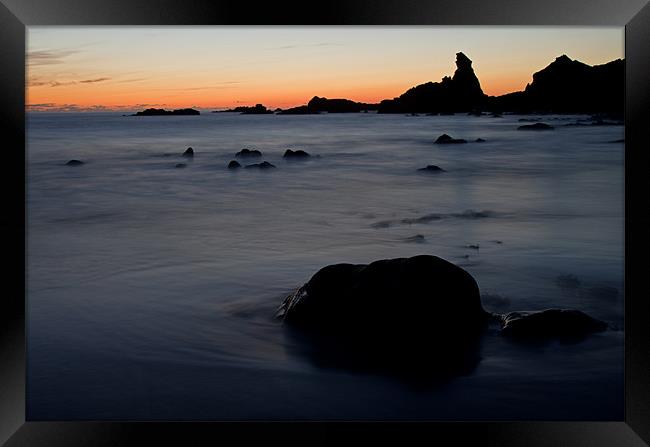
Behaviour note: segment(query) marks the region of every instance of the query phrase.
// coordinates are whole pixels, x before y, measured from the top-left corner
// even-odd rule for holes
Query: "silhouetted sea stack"
[[[70,166],[80,166],[86,164],[82,161],[74,159],[72,159],[65,163],[65,165]]]
[[[534,124],[518,126],[518,130],[550,130],[554,129],[554,127],[544,123],[536,123]]]
[[[467,143],[467,141],[463,139],[455,139],[450,136],[446,134],[443,134],[436,139],[435,143],[438,144],[458,144]]]
[[[252,168],[265,169],[274,168],[276,167],[272,164],[266,161],[261,162],[263,163],[259,163],[247,165],[246,164],[245,168]]]
[[[236,157],[261,157],[262,153],[258,150],[252,150],[245,148],[235,154]]]
[[[428,165],[424,168],[417,169],[419,170],[417,171],[433,173],[437,173],[446,172],[445,170],[435,165]]]
[[[235,160],[231,160],[228,165],[227,168],[230,169],[236,169],[241,167],[241,164]]]
[[[297,159],[302,159],[310,157],[310,156],[311,155],[303,150],[295,150],[287,149],[284,154],[282,158]]]
[[[162,109],[149,108],[143,111],[138,112],[130,116],[158,116],[181,115],[200,115],[200,111],[190,108],[180,109],[169,111]]]
[[[185,157],[192,158],[194,155],[194,151],[192,147],[189,147],[183,152],[182,156]]]
[[[484,107],[487,97],[482,91],[480,83],[473,70],[471,60],[460,51],[456,56],[456,70],[453,77],[444,76],[441,82],[429,82],[413,87],[399,97],[391,100],[384,100],[380,102],[378,113],[443,113],[448,114],[456,112],[463,112],[480,110]]]

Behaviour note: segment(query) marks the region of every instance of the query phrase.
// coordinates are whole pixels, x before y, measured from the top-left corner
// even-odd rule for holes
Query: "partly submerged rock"
[[[446,172],[446,171],[438,166],[434,165],[428,165],[424,168],[421,168],[417,170],[421,172],[437,173]]]
[[[86,164],[82,161],[74,159],[72,159],[65,163],[65,165],[70,166],[80,166]]]
[[[456,139],[446,134],[443,134],[436,139],[435,143],[438,144],[458,144],[467,143],[467,141],[463,139]]]
[[[236,169],[241,167],[241,164],[235,160],[231,160],[228,165],[228,169]]]
[[[460,267],[438,257],[429,255],[420,255],[415,257],[379,260],[368,264],[336,264],[322,268],[305,284],[286,298],[277,315],[289,324],[335,333],[345,332],[370,335],[375,339],[385,337],[396,338],[411,337],[415,332],[429,340],[425,343],[432,343],[431,337],[452,331],[457,337],[476,332],[488,316],[481,306],[478,286],[472,276]]]
[[[301,159],[302,159],[310,157],[310,154],[306,152],[303,150],[295,150],[287,149],[284,154],[282,158]]]
[[[478,138],[474,141],[478,143],[485,142],[486,140],[482,138]]]
[[[181,156],[186,157],[190,158],[194,156],[194,151],[192,147],[188,147]]]
[[[236,157],[258,157],[262,156],[262,155],[261,151],[257,150],[244,148],[240,151],[235,154]]]
[[[179,163],[175,165],[175,168],[185,168],[187,165],[184,163]]]
[[[571,309],[548,309],[543,311],[533,312],[512,312],[502,316],[502,334],[509,337],[521,339],[547,339],[551,338],[570,339],[581,339],[592,333],[606,330],[608,326],[605,322],[596,319],[579,310]]]
[[[518,127],[518,130],[550,130],[554,129],[554,127],[544,123],[538,122],[538,123],[527,125],[523,125]]]
[[[478,287],[472,276],[460,267],[435,256],[421,255],[410,258],[385,259],[366,264],[336,264],[322,268],[305,284],[285,299],[276,315],[286,323],[287,335],[293,338],[290,348],[307,357],[317,366],[393,375],[409,380],[444,380],[471,372],[480,361],[479,340],[487,325],[490,315],[481,306]]]
[[[245,168],[252,168],[265,169],[274,168],[276,167],[272,164],[266,161],[261,162],[263,163],[259,163],[247,165],[246,164]]]

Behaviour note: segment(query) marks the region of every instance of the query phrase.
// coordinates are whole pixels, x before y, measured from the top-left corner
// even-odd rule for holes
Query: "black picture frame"
[[[646,196],[647,126],[650,120],[650,7],[645,0],[570,0],[524,1],[436,0],[427,2],[412,0],[352,0],[297,4],[265,2],[257,6],[241,1],[205,0],[0,0],[0,83],[3,171],[1,176],[3,204],[0,220],[3,264],[2,275],[3,294],[0,304],[0,442],[10,446],[85,446],[177,444],[190,445],[226,442],[230,435],[237,435],[238,441],[326,443],[340,439],[368,442],[377,439],[404,444],[418,440],[441,445],[521,446],[643,446],[650,442],[650,321],[644,257],[648,252],[648,239],[643,233],[650,222]],[[39,422],[25,420],[25,282],[25,84],[25,27],[39,25],[197,25],[201,24],[224,25],[260,24],[413,25],[520,25],[625,26],[626,90],[625,147],[625,421],[599,422],[476,422],[360,423],[306,422],[273,423],[177,422]]]

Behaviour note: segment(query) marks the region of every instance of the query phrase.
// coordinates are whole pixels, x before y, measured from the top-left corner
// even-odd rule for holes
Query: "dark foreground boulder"
[[[258,150],[252,150],[245,148],[235,154],[236,157],[261,157],[262,153]]]
[[[518,130],[550,130],[554,129],[554,127],[544,123],[536,123],[534,124],[518,126]]]
[[[282,158],[297,159],[302,159],[310,157],[310,156],[311,155],[303,150],[295,150],[287,149],[284,154]]]
[[[241,167],[241,164],[235,160],[231,160],[228,165],[228,169],[236,169]]]
[[[65,163],[65,165],[70,166],[80,166],[84,164],[86,164],[82,161],[74,159],[73,159]]]
[[[446,134],[443,134],[436,139],[435,143],[438,144],[458,144],[467,143],[467,141],[463,139],[455,139],[450,136]]]
[[[438,166],[434,165],[428,165],[424,168],[421,168],[417,170],[421,172],[437,173],[446,172],[446,171]]]
[[[263,163],[259,163],[247,165],[246,164],[245,168],[252,168],[265,169],[274,168],[276,167],[272,164],[266,161],[261,162]]]
[[[606,330],[608,326],[605,322],[596,319],[580,311],[573,309],[548,309],[543,311],[533,312],[512,312],[502,316],[502,328],[501,333],[506,336],[518,339],[533,340],[558,338],[568,340],[580,340],[592,333]]]
[[[182,155],[184,157],[192,158],[194,155],[194,151],[192,147],[190,147],[186,149]]]
[[[447,378],[472,371],[479,362],[478,342],[490,316],[481,305],[478,286],[472,276],[460,267],[435,256],[423,255],[410,258],[401,258],[376,261],[369,264],[337,264],[322,268],[309,281],[286,298],[276,314],[282,319],[301,354],[306,354],[316,365],[366,371],[432,378]]]

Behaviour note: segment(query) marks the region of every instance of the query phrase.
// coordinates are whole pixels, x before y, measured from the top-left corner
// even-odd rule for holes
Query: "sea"
[[[132,117],[119,112],[27,113],[26,182],[27,420],[624,420],[624,126],[594,124],[586,115],[410,116],[399,114],[242,115],[231,113],[203,113],[199,116]],[[360,263],[422,254],[437,255],[467,270],[477,281],[485,310],[498,313],[574,307],[609,323],[610,329],[575,342],[517,343],[491,328],[481,340],[479,360],[472,371],[440,381],[417,383],[380,372],[358,372],[301,355],[297,341],[273,315],[285,297],[321,268],[334,263]],[[268,160],[275,169],[226,169],[235,158],[245,165]],[[306,160],[285,160],[285,149],[302,149],[312,155]],[[466,144],[435,145],[441,133],[468,140]],[[522,131],[517,127],[537,122],[551,124],[552,131]],[[243,147],[263,152],[258,160],[234,157]],[[444,172],[417,171],[428,165],[438,165]],[[190,146],[195,151],[192,160],[180,156]],[[66,166],[71,158],[85,162],[80,166]],[[437,356],[434,347],[422,356]]]

